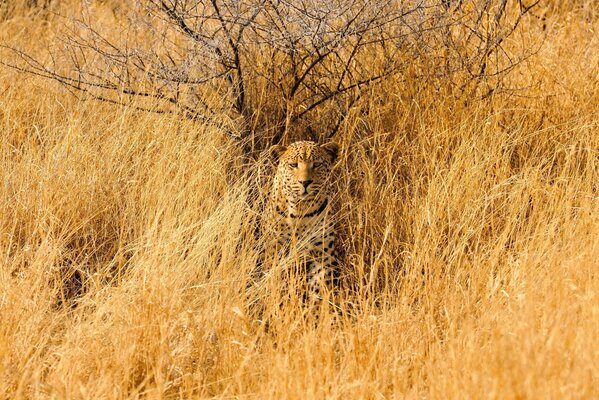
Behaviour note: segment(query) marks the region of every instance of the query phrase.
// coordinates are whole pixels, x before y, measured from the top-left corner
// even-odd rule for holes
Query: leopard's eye
[[[289,166],[292,168],[297,168],[298,165],[296,161],[295,163],[289,163]]]
[[[321,162],[317,162],[313,164],[314,169],[315,168],[319,168],[322,164]]]

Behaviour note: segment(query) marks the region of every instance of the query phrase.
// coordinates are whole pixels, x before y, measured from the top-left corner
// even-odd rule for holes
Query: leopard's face
[[[302,202],[314,200],[322,193],[326,191],[331,171],[338,154],[338,145],[334,143],[328,143],[323,145],[319,145],[310,141],[298,141],[286,147],[278,145],[272,147],[270,152],[279,156],[279,163],[277,173],[278,182],[287,200],[295,202]]]

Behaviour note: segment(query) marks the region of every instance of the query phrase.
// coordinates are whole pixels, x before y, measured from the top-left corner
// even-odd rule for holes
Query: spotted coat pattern
[[[300,141],[287,146],[274,146],[270,151],[279,161],[268,203],[262,221],[262,233],[265,237],[266,248],[265,254],[270,255],[287,256],[286,266],[295,265],[307,284],[304,299],[320,299],[323,289],[333,289],[338,285],[339,275],[339,267],[335,240],[334,215],[332,207],[330,176],[332,168],[337,158],[339,147],[333,143],[319,145],[310,141]]]

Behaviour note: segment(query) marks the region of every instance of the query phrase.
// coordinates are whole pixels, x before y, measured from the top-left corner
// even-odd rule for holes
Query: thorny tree
[[[357,103],[366,88],[391,75],[409,72],[424,83],[450,86],[452,95],[479,98],[504,89],[502,78],[534,49],[520,50],[515,53],[504,47],[507,39],[515,33],[521,21],[538,2],[495,0],[407,0],[136,0],[119,7],[111,31],[94,23],[92,10],[84,7],[80,16],[69,18],[69,28],[63,33],[61,45],[50,51],[52,62],[45,63],[13,46],[2,46],[9,52],[3,58],[3,64],[60,82],[75,93],[82,92],[102,101],[133,106],[139,109],[159,113],[179,113],[185,117],[219,125],[232,136],[243,141],[247,149],[256,149],[284,140],[297,125],[305,132],[320,132],[318,140],[334,134],[348,113]]]

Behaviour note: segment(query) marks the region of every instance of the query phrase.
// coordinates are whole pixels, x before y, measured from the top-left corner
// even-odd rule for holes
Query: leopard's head
[[[311,141],[299,141],[286,146],[278,145],[272,146],[269,152],[278,159],[277,180],[283,192],[287,199],[294,202],[301,201],[310,201],[327,192],[331,171],[338,156],[339,146],[331,142],[321,145]]]

